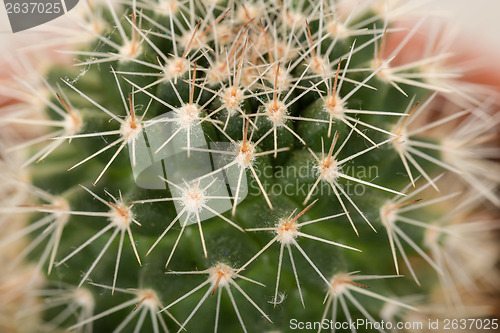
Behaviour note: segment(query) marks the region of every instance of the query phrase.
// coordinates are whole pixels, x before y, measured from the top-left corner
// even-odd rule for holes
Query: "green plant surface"
[[[427,51],[411,49],[414,36],[425,39],[425,17],[408,28],[393,24],[390,14],[404,12],[404,5],[379,12],[374,2],[337,1],[163,1],[143,0],[112,5],[107,1],[90,5],[82,30],[94,40],[73,50],[78,59],[75,67],[53,66],[40,86],[48,92],[43,97],[29,81],[24,84],[45,106],[41,116],[7,116],[5,122],[47,126],[49,135],[26,149],[28,178],[6,181],[30,198],[2,206],[6,214],[27,216],[28,224],[17,232],[0,239],[0,249],[23,237],[30,237],[19,259],[36,264],[35,274],[44,284],[36,289],[41,303],[31,311],[41,313],[40,332],[61,328],[76,332],[239,332],[280,332],[307,331],[307,327],[293,325],[310,322],[315,331],[329,331],[328,323],[358,321],[397,323],[434,314],[432,308],[447,313],[466,308],[465,293],[486,274],[495,274],[496,254],[485,242],[476,250],[489,256],[484,265],[471,265],[475,258],[467,255],[451,257],[457,239],[469,239],[461,245],[475,247],[478,239],[496,227],[489,217],[474,219],[476,208],[497,206],[498,165],[490,159],[488,139],[500,119],[485,106],[465,99],[456,80],[460,69],[446,68],[446,54],[430,42]],[[133,171],[158,156],[159,173],[151,173],[156,188],[143,188],[136,179]],[[210,173],[191,178],[182,175],[197,174],[202,153],[210,155],[210,169],[233,179],[233,184]],[[457,111],[435,110],[441,98],[454,100]],[[369,332],[378,330],[362,325],[354,329],[338,328],[338,332]],[[492,314],[465,311],[455,316],[475,317]],[[395,47],[389,44],[394,33],[405,36]],[[404,62],[409,49],[420,58]],[[389,325],[377,331],[394,332]],[[91,23],[105,22],[92,31]],[[217,157],[227,164],[217,166]]]

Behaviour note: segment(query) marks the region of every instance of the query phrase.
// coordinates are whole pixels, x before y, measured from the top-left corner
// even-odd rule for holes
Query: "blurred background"
[[[500,20],[498,16],[500,12],[500,0],[495,0],[407,0],[417,3],[423,4],[424,8],[430,10],[437,12],[443,16],[446,20],[450,20],[461,28],[464,35],[469,41],[474,43],[473,47],[483,47],[487,50],[495,53],[500,57]],[[0,0],[0,38],[2,45],[0,52],[8,52],[9,48],[4,47],[7,40],[11,44],[13,39],[18,42],[21,36],[33,34],[39,29],[34,29],[14,35],[10,33],[10,28],[4,4],[4,0]],[[59,18],[58,21],[64,20],[64,18]],[[87,0],[79,0],[81,2]]]
[[[496,0],[430,0],[426,6],[432,10],[442,12],[444,18],[459,26],[467,42],[474,43],[471,48],[484,48],[485,52],[493,52],[496,56],[500,56],[500,21],[498,17],[500,10],[500,1]],[[422,0],[413,0],[417,2]]]
[[[497,16],[500,12],[500,1],[496,0],[431,0],[426,6],[431,9],[442,12],[443,16],[460,26],[468,40],[489,44],[483,46],[489,46],[500,55],[500,21]],[[422,0],[413,0],[417,2]]]

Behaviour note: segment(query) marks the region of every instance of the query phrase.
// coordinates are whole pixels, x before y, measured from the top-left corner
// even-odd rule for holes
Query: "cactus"
[[[17,249],[4,264],[0,285],[10,286],[4,303],[15,308],[15,331],[134,332],[238,332],[338,331],[367,332],[426,331],[430,318],[489,318],[495,314],[481,295],[498,281],[496,242],[490,237],[495,228],[495,209],[500,203],[496,190],[499,183],[498,149],[492,142],[500,120],[485,88],[459,80],[465,73],[459,65],[451,66],[447,35],[436,33],[432,18],[416,18],[410,27],[395,23],[415,10],[409,4],[384,1],[170,1],[142,0],[113,5],[107,0],[97,4],[86,3],[87,11],[76,16],[80,29],[69,34],[68,43],[78,36],[78,44],[69,52],[77,58],[76,66],[54,64],[43,74],[29,75],[3,87],[0,93],[20,98],[21,103],[3,106],[3,129],[22,128],[45,131],[24,142],[3,136],[1,224],[10,228],[0,239],[0,249]],[[422,51],[413,46],[417,39],[426,43]],[[473,295],[479,297],[475,305],[465,299]],[[28,299],[21,305],[16,301],[22,293]],[[358,327],[344,326],[349,322],[361,323]],[[496,320],[488,319],[492,329]]]

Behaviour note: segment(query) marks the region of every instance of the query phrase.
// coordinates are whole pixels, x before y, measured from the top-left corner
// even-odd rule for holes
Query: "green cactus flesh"
[[[140,2],[111,9],[105,4],[92,8],[108,21],[109,30],[100,31],[103,37],[81,49],[95,52],[90,57],[81,51],[80,60],[84,69],[53,67],[47,79],[53,89],[47,103],[47,117],[58,122],[63,115],[68,125],[58,134],[59,140],[65,141],[30,168],[32,185],[52,195],[42,197],[31,218],[32,226],[48,216],[53,216],[47,238],[29,256],[45,273],[51,291],[62,287],[75,300],[45,311],[46,323],[55,323],[66,305],[89,311],[86,315],[72,316],[56,323],[75,332],[160,332],[185,328],[188,332],[291,331],[291,319],[299,322],[364,320],[381,322],[381,309],[395,306],[397,317],[418,311],[412,296],[429,302],[445,271],[430,251],[429,238],[432,231],[439,233],[451,222],[445,219],[442,227],[432,227],[434,221],[442,221],[448,210],[438,206],[458,195],[440,187],[440,174],[459,174],[456,167],[443,160],[442,141],[426,134],[422,129],[443,126],[463,115],[437,116],[426,124],[414,125],[429,112],[434,93],[441,90],[427,82],[422,67],[409,65],[403,72],[391,71],[399,53],[391,54],[385,44],[394,32],[384,15],[378,14],[370,6],[353,10],[353,16],[344,24],[333,1],[168,1],[162,13],[158,2]],[[215,170],[215,155],[231,163],[233,185],[219,185],[230,197],[210,197],[212,183],[189,179],[177,182],[167,170],[176,156],[165,156],[160,175],[154,174],[155,190],[139,187],[133,175],[134,164],[175,147],[181,150],[177,180],[197,163],[196,158],[207,148]],[[147,128],[169,127],[175,138],[146,135]],[[409,37],[422,29],[420,23],[402,32]],[[157,153],[152,150],[154,139],[166,143]],[[331,26],[337,23],[345,33],[335,35]],[[212,218],[201,219],[200,214],[212,212]],[[32,245],[43,231],[31,235]],[[399,44],[411,50],[411,41]],[[219,143],[226,143],[227,149],[217,148]]]

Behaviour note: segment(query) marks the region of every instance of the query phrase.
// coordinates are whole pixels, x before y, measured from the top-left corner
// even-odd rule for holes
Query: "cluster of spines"
[[[268,230],[275,234],[273,239],[238,269],[219,262],[204,272],[210,276],[203,286],[210,284],[212,294],[219,288],[216,317],[217,328],[221,287],[226,288],[242,328],[246,327],[229,288],[235,277],[245,278],[238,273],[275,242],[281,243],[273,305],[278,303],[280,273],[285,246],[289,253],[298,291],[303,305],[304,301],[290,245],[294,245],[326,284],[330,296],[342,303],[344,294],[352,301],[349,288],[364,288],[344,273],[330,282],[295,240],[298,236],[346,247],[342,244],[299,231],[301,226],[345,214],[354,230],[358,231],[344,200],[348,202],[370,227],[375,227],[337,181],[342,178],[404,196],[406,189],[401,192],[342,173],[342,164],[371,151],[391,145],[399,155],[412,187],[416,184],[413,168],[428,182],[415,193],[431,185],[437,189],[436,182],[414,157],[418,157],[460,175],[477,187],[491,201],[498,203],[494,186],[476,182],[480,174],[474,167],[484,162],[480,153],[477,163],[464,170],[460,148],[414,140],[413,136],[464,116],[465,112],[452,114],[416,128],[409,127],[420,113],[429,108],[432,98],[419,106],[413,99],[405,110],[362,110],[348,107],[351,96],[363,89],[376,90],[370,83],[375,77],[407,95],[402,84],[448,93],[453,87],[436,84],[436,75],[410,75],[407,71],[442,60],[443,56],[431,56],[421,61],[394,67],[390,63],[407,45],[420,26],[420,21],[394,50],[386,54],[387,20],[378,28],[362,28],[387,18],[380,14],[365,20],[348,17],[343,23],[335,3],[311,3],[304,1],[295,6],[285,2],[249,2],[227,9],[216,1],[206,3],[191,1],[185,3],[173,1],[161,8],[166,26],[151,13],[160,7],[155,2],[133,2],[123,19],[110,4],[106,11],[113,20],[118,32],[111,39],[82,25],[104,45],[106,52],[75,52],[90,59],[79,63],[85,66],[111,66],[112,73],[119,97],[125,110],[125,119],[115,113],[116,107],[102,104],[77,87],[78,82],[62,81],[72,90],[120,126],[116,129],[98,132],[85,132],[85,123],[60,86],[57,93],[47,82],[40,86],[49,93],[44,96],[29,82],[21,82],[41,104],[58,114],[62,120],[36,120],[16,115],[3,119],[7,123],[23,123],[62,128],[30,143],[38,143],[47,138],[50,143],[24,163],[42,162],[65,141],[110,135],[119,137],[74,165],[79,166],[112,148],[117,147],[93,183],[98,183],[127,145],[134,158],[135,139],[142,129],[155,124],[144,117],[154,101],[177,115],[171,120],[180,130],[171,135],[186,134],[187,154],[190,150],[190,130],[203,123],[210,123],[222,137],[234,145],[234,164],[240,168],[239,179],[248,174],[254,178],[269,209],[275,208],[254,167],[256,159],[262,156],[275,156],[291,149],[289,143],[295,141],[306,147],[315,163],[316,177],[314,185],[304,200],[307,205],[316,186],[322,181],[332,187],[342,213],[298,223],[298,219],[312,204],[296,215],[292,212],[272,227],[246,229],[250,231]],[[4,207],[6,213],[29,212],[47,212],[48,216],[2,241],[6,245],[39,227],[47,227],[43,234],[51,237],[39,262],[40,269],[48,260],[49,273],[53,265],[64,227],[70,215],[87,215],[107,217],[109,224],[57,264],[63,263],[113,227],[113,233],[81,280],[83,284],[120,231],[120,241],[111,290],[115,290],[124,235],[128,232],[137,260],[141,263],[130,228],[132,222],[139,224],[134,218],[132,205],[146,202],[180,200],[186,209],[170,222],[148,254],[178,219],[183,226],[168,259],[167,266],[187,224],[181,220],[182,213],[196,216],[201,209],[208,208],[201,189],[187,186],[184,197],[176,198],[139,199],[126,204],[121,195],[117,198],[107,191],[108,201],[83,188],[111,209],[106,212],[73,211],[63,199],[32,187],[28,191],[42,198],[42,204]],[[398,236],[403,239],[443,276],[443,268],[397,226],[396,220],[447,234],[442,227],[430,227],[424,222],[399,216],[400,211],[419,208],[415,201],[396,198],[381,206],[380,218],[387,231],[398,275],[397,248],[415,281],[419,283]],[[325,130],[321,139],[321,155],[318,142],[307,142],[290,124],[302,122],[322,125]],[[299,116],[290,108],[312,95],[317,97],[321,106],[314,110],[322,116]],[[354,152],[342,159],[336,158],[354,133],[368,142],[368,147]],[[400,117],[392,129],[365,122],[348,114],[370,115],[379,121],[384,116]],[[469,125],[470,142],[458,142],[464,146],[475,143],[482,134],[473,123],[483,110],[476,110],[462,126]],[[374,48],[374,56],[365,68],[350,68],[351,61],[366,48]],[[156,296],[139,296],[131,303],[147,304],[152,313],[161,308]],[[136,115],[135,97],[142,94],[148,98],[141,116]],[[331,129],[343,123],[348,130],[339,147],[335,149],[340,134]],[[166,100],[154,91],[165,84],[175,97]],[[360,128],[369,128],[386,138],[377,143]],[[437,256],[436,239],[428,235],[425,245]],[[211,293],[207,293],[181,325],[181,330]],[[83,327],[104,314],[93,316],[89,316],[73,328]],[[137,77],[151,76],[153,80],[144,85],[135,82]],[[200,220],[198,224],[204,256],[207,252]],[[172,48],[168,53],[158,46],[163,38]],[[439,151],[445,157],[441,160],[421,148]],[[346,75],[359,72],[367,74],[358,81]],[[237,289],[262,313],[262,309],[241,289]],[[340,94],[344,83],[352,83],[355,87]],[[426,205],[448,199],[454,193],[420,205]],[[243,231],[232,219],[219,215],[228,223]],[[354,38],[368,36],[365,42],[355,45]],[[28,250],[44,240],[39,235]],[[234,219],[238,200],[236,196],[232,209]],[[258,107],[250,113],[245,102]],[[325,152],[323,139],[332,142]],[[207,106],[218,104],[216,110],[206,110]],[[185,297],[182,297],[163,308],[165,310]],[[447,80],[455,73],[442,73]],[[151,57],[142,57],[148,47]],[[269,150],[254,150],[261,144]],[[158,323],[153,318],[152,325],[159,331]],[[363,17],[363,13],[353,11],[352,15]],[[291,139],[279,144],[287,134]],[[428,77],[433,83],[424,83]],[[144,31],[143,24],[151,27]]]

